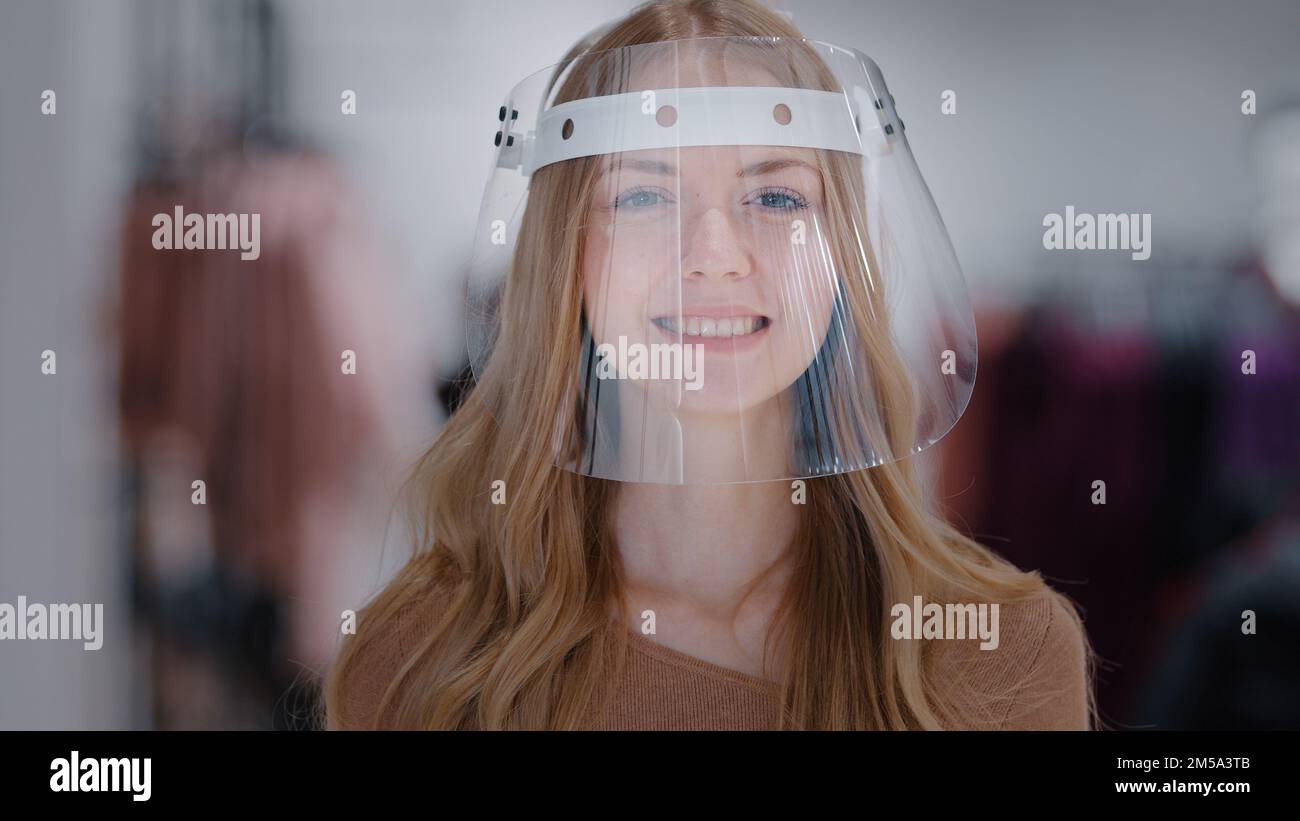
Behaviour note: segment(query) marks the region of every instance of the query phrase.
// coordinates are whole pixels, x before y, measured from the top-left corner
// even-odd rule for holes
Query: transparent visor
[[[873,467],[921,451],[949,431],[967,404],[976,373],[976,331],[963,279],[940,215],[912,157],[891,97],[875,64],[859,52],[813,41],[776,38],[708,38],[642,45],[588,54],[525,79],[497,112],[497,158],[481,211],[468,290],[468,341],[475,380],[474,401],[493,414],[511,448],[543,448],[558,466],[581,474],[625,482],[713,484],[805,478]]]

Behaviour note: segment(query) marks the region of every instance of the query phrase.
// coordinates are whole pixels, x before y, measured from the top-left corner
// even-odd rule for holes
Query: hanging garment
[[[299,524],[310,499],[345,501],[352,469],[366,454],[387,458],[403,423],[401,379],[410,377],[388,296],[388,280],[341,174],[327,158],[308,154],[226,155],[208,163],[189,185],[143,186],[135,191],[124,229],[119,303],[121,424],[126,441],[134,448],[160,428],[182,431],[197,441],[214,531],[214,542],[223,559],[267,580],[275,590],[295,591],[302,538]],[[158,215],[173,215],[178,205],[185,213],[258,215],[260,247],[252,260],[238,249],[160,250],[154,247]],[[344,373],[350,356],[356,359],[355,373]]]

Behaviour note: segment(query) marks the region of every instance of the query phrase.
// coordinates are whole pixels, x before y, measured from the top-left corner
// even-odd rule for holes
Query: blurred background
[[[398,481],[453,409],[465,363],[461,296],[501,99],[520,78],[556,61],[577,38],[633,7],[627,0],[372,0],[0,0],[0,602],[104,602],[104,648],[86,652],[78,642],[0,642],[0,729],[307,728],[317,680],[337,646],[342,611],[360,606],[404,560],[410,545],[393,505]],[[981,366],[971,408],[952,434],[922,458],[940,474],[940,502],[955,523],[1026,569],[1037,569],[1080,604],[1101,663],[1098,694],[1104,720],[1118,728],[1300,728],[1300,8],[1293,0],[1041,2],[1037,0],[773,0],[809,37],[861,48],[880,64],[967,275],[978,313]],[[261,212],[261,257],[250,262],[228,252],[154,252],[150,219],[179,205],[198,213]],[[1135,262],[1128,251],[1045,251],[1042,218],[1070,207],[1081,213],[1151,213],[1151,259]],[[1242,610],[1256,612],[1258,634],[1242,636]],[[206,505],[192,504],[194,478],[205,479]],[[356,374],[342,374],[340,352],[355,352]],[[1105,505],[1093,504],[1097,480],[1106,482]]]

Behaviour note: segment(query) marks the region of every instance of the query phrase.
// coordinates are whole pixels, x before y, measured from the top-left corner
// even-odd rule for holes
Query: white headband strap
[[[537,129],[508,145],[515,150],[503,150],[498,163],[507,167],[521,167],[525,177],[548,164],[574,158],[644,149],[726,145],[757,145],[814,148],[864,154],[864,142],[884,142],[876,116],[861,124],[844,93],[780,87],[705,87],[652,90],[581,99],[554,106],[540,114]]]

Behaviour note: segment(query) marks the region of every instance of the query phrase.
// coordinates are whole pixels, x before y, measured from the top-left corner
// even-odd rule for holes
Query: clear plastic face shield
[[[879,69],[861,53],[813,41],[776,38],[707,38],[636,46],[589,54],[523,80],[498,112],[497,162],[483,203],[469,282],[468,332],[471,363],[486,410],[509,418],[522,447],[542,441],[564,469],[593,477],[645,483],[716,484],[814,477],[867,468],[915,454],[949,431],[967,405],[976,372],[976,332],[963,278],[941,218],[913,159]]]

